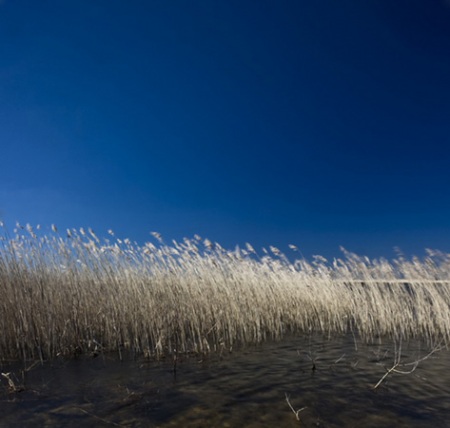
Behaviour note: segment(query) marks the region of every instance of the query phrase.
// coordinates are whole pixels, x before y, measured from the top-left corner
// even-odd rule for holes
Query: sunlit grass
[[[0,359],[48,359],[56,356],[117,350],[127,350],[152,356],[166,355],[170,353],[223,351],[241,345],[279,338],[288,333],[321,333],[331,336],[351,331],[360,339],[369,340],[379,336],[408,339],[413,337],[429,341],[441,340],[447,345],[450,337],[450,255],[430,251],[424,259],[400,257],[391,261],[381,259],[371,260],[344,251],[344,258],[329,262],[318,255],[311,262],[304,259],[292,260],[272,246],[258,255],[251,246],[230,251],[199,236],[165,245],[155,233],[157,244],[147,243],[143,245],[115,238],[112,231],[110,240],[100,240],[93,231],[75,230],[60,233],[55,229],[49,235],[18,225],[11,235],[3,228],[0,245]]]

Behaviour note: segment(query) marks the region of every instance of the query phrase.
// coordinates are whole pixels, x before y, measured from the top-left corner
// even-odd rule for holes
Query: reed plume
[[[245,249],[226,250],[218,244],[198,237],[165,244],[158,233],[152,233],[158,242],[140,245],[127,239],[116,238],[110,229],[110,239],[101,239],[90,229],[69,229],[62,235],[54,225],[51,233],[46,234],[29,226],[18,225],[11,236],[3,226],[0,241],[0,359],[48,359],[56,356],[125,349],[154,356],[186,352],[206,352],[228,350],[234,346],[280,338],[289,333],[298,334],[316,332],[330,336],[351,331],[366,341],[381,336],[407,339],[412,337],[430,341],[441,340],[447,345],[450,337],[450,255],[430,250],[425,258],[369,259],[343,250],[343,257],[330,262],[316,255],[311,262],[303,259],[291,260],[273,245],[260,256],[249,243]]]

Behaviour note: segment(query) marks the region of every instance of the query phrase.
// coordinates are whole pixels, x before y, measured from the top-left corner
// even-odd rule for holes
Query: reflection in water
[[[391,373],[375,391],[373,387],[393,364],[395,356],[393,345],[388,343],[355,346],[352,335],[330,341],[319,338],[287,339],[278,343],[270,343],[222,356],[209,357],[203,360],[193,357],[179,361],[175,377],[171,361],[150,362],[140,359],[120,363],[115,356],[100,356],[96,358],[54,362],[32,368],[22,380],[20,366],[2,367],[2,372],[8,371],[17,386],[21,384],[25,387],[22,392],[10,393],[6,378],[1,379],[0,411],[0,427],[81,427],[116,426],[139,427],[409,427],[450,427],[450,370],[449,351],[442,350],[422,361],[414,372],[408,375]],[[411,362],[426,355],[428,351],[415,343],[403,346],[401,364]],[[287,394],[294,409],[307,408],[299,413],[300,423],[286,401]],[[399,365],[400,370],[410,370],[414,366]]]

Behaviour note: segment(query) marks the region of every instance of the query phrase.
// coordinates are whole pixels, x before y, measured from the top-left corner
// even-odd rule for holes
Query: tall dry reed
[[[63,235],[54,228],[51,234],[43,234],[29,226],[18,225],[11,236],[4,227],[0,241],[0,359],[46,359],[61,355],[125,349],[150,355],[162,355],[177,352],[208,352],[229,349],[236,345],[260,342],[269,338],[277,339],[288,333],[322,333],[330,336],[350,331],[367,341],[379,335],[406,339],[414,337],[430,341],[442,340],[447,344],[450,337],[450,255],[431,251],[422,259],[371,260],[344,251],[344,257],[330,262],[317,255],[311,262],[304,259],[291,261],[276,248],[271,247],[260,255],[248,244],[245,249],[230,251],[197,236],[178,242],[139,245],[126,239],[99,239],[92,230],[68,230]]]

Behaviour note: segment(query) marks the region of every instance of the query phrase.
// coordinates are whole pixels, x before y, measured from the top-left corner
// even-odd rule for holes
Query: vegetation
[[[43,234],[29,226],[17,226],[12,236],[2,225],[3,233],[0,240],[0,359],[47,359],[59,355],[129,350],[151,356],[193,352],[206,352],[227,350],[238,344],[257,343],[269,338],[277,339],[288,333],[322,333],[330,336],[350,331],[364,340],[385,336],[405,340],[413,337],[448,344],[450,337],[450,254],[430,251],[424,259],[399,257],[391,262],[383,259],[370,260],[344,251],[344,258],[329,262],[318,255],[310,262],[302,258],[292,261],[276,248],[271,247],[260,255],[248,244],[245,249],[225,250],[221,245],[196,237],[167,245],[154,233],[158,245],[147,243],[143,245],[115,238],[100,240],[92,230],[69,230],[61,235],[54,226],[51,234]]]

